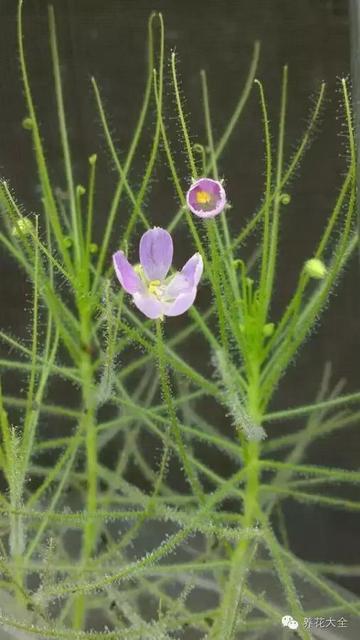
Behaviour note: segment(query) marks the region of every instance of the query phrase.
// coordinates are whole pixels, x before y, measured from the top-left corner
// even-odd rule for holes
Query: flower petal
[[[189,209],[196,215],[203,218],[211,218],[219,214],[224,208],[226,204],[226,194],[221,182],[210,178],[201,178],[193,183],[187,193],[186,198]]]
[[[168,316],[174,316],[179,315],[188,310],[193,303],[195,299],[197,291],[197,286],[201,277],[203,269],[203,262],[200,254],[196,253],[190,258],[184,266],[181,272],[176,273],[169,283],[164,289],[162,297],[164,301],[164,313]]]
[[[168,301],[172,298],[174,299],[181,294],[185,294],[195,286],[196,287],[201,277],[203,269],[203,262],[200,254],[196,253],[190,258],[184,266],[181,272],[177,272],[165,287],[163,294],[163,298]]]
[[[164,302],[164,313],[168,316],[177,316],[189,309],[195,300],[197,288],[203,269],[203,262],[200,253],[195,253],[186,263],[180,272],[177,272],[167,285],[165,286],[162,294],[162,298]]]
[[[189,287],[186,291],[179,294],[172,303],[165,303],[164,308],[164,314],[167,316],[175,316],[180,315],[187,311],[191,307],[194,302],[196,297],[197,289],[196,285],[192,285],[194,286]]]
[[[186,263],[182,269],[181,272],[187,279],[192,282],[197,286],[202,275],[203,269],[203,261],[202,257],[199,253],[195,253]]]
[[[155,296],[148,293],[149,292],[136,292],[133,296],[133,300],[137,308],[145,315],[151,319],[161,318],[164,314],[164,306],[163,302],[159,301]]]
[[[171,279],[165,286],[162,294],[162,298],[167,302],[173,302],[178,295],[188,292],[192,288],[193,284],[183,275],[179,272],[176,272],[174,276]]]
[[[123,251],[120,250],[113,254],[113,261],[114,267],[117,277],[119,281],[122,286],[128,293],[133,294],[138,291],[140,291],[143,287],[141,280],[133,268],[128,261]]]
[[[141,264],[149,280],[163,280],[166,276],[172,263],[173,253],[173,244],[171,236],[165,229],[156,227],[144,233],[140,241],[140,246],[139,251]]]

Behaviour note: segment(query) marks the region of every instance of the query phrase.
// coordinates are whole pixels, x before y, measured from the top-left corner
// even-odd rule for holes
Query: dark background
[[[289,100],[286,152],[288,158],[306,125],[308,114],[322,80],[327,82],[327,95],[318,133],[290,190],[292,200],[286,211],[282,234],[274,318],[289,298],[304,260],[310,257],[335,200],[347,165],[339,77],[350,76],[350,39],[346,0],[170,0],[161,2],[146,0],[55,0],[55,4],[71,143],[78,182],[85,181],[88,154],[98,152],[102,182],[97,194],[97,233],[103,228],[104,211],[112,193],[115,176],[110,170],[90,87],[90,76],[94,74],[100,85],[120,154],[126,151],[139,110],[145,81],[147,19],[153,9],[162,11],[165,19],[167,52],[176,47],[192,132],[204,141],[199,69],[207,70],[216,137],[221,134],[241,90],[250,61],[254,39],[260,39],[262,47],[258,76],[263,80],[275,135],[278,111],[282,65],[289,64]],[[280,389],[273,408],[292,406],[314,400],[325,360],[333,363],[334,381],[346,377],[348,391],[358,389],[359,317],[359,262],[354,258],[338,285],[316,335],[307,344]],[[16,46],[16,1],[0,0],[1,33],[0,44],[0,173],[8,180],[27,211],[36,211],[39,206],[37,181],[29,136],[21,127],[21,120],[26,115],[20,82]],[[230,199],[233,205],[231,224],[237,230],[259,205],[263,187],[263,156],[261,118],[255,91],[221,161],[221,172],[226,178]],[[310,559],[358,563],[359,519],[352,514],[307,507],[305,512],[288,505],[290,538],[296,551]],[[26,0],[24,9],[25,41],[32,86],[55,182],[64,185],[55,112],[47,31],[47,3],[42,0]],[[24,308],[31,289],[8,258],[1,255],[0,295],[1,325],[15,335],[28,338]],[[353,428],[316,444],[309,453],[309,461],[340,467],[359,468],[359,429]],[[157,169],[151,200],[154,224],[166,224],[168,214],[176,207],[164,160]],[[131,177],[135,186],[140,181],[143,161],[149,142],[144,142]],[[175,113],[168,89],[169,120]],[[360,589],[354,579],[343,582],[352,589]],[[173,138],[176,146],[177,126],[174,122]],[[285,427],[280,424],[273,427],[278,432]],[[177,255],[181,263],[181,249]]]

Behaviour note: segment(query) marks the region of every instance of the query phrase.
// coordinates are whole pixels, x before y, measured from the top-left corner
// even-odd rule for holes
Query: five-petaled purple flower
[[[140,264],[134,268],[128,261],[123,251],[117,251],[113,256],[114,267],[117,277],[125,291],[131,294],[134,302],[138,309],[149,318],[154,319],[166,316],[177,316],[187,311],[194,301],[197,293],[197,287],[203,271],[203,262],[200,254],[196,253],[188,260],[181,271],[167,277],[173,259],[173,244],[171,236],[167,231],[158,227],[145,231],[140,241],[139,252]]]
[[[199,217],[204,218],[212,218],[222,212],[226,204],[226,194],[221,182],[210,178],[200,178],[192,184],[187,193],[186,197],[187,205],[192,212]]]

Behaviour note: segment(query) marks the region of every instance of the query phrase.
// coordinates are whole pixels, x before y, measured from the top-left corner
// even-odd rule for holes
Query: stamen
[[[160,288],[161,282],[160,280],[151,280],[148,285],[149,294],[160,295],[159,286]]]
[[[211,195],[206,191],[201,190],[196,192],[196,199],[198,204],[208,204],[210,201],[211,203]]]

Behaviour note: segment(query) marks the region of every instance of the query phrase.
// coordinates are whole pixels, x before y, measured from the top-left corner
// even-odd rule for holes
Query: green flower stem
[[[247,536],[239,542],[231,558],[231,566],[223,597],[217,618],[210,636],[211,640],[232,640],[234,637],[243,584],[256,550],[256,541]],[[260,466],[259,462],[260,452],[260,443],[253,441],[243,441],[244,470],[246,477],[246,484],[243,501],[244,506],[243,523],[244,530],[253,528],[256,523],[259,508]],[[248,411],[250,416],[257,424],[261,425],[261,416],[259,406],[259,368],[254,366],[252,377],[249,381],[248,398]]]
[[[204,496],[203,491],[197,476],[190,462],[183,442],[175,408],[173,402],[172,394],[169,377],[166,366],[162,326],[162,320],[156,320],[156,327],[158,354],[158,359],[160,379],[161,388],[164,401],[167,407],[171,428],[176,440],[178,448],[178,453],[191,486],[194,494],[199,500],[200,504],[204,504]]]
[[[256,549],[256,542],[248,537],[244,537],[239,543],[235,550],[231,559],[231,566],[222,601],[219,611],[219,615],[216,621],[212,632],[210,636],[211,640],[233,640],[234,636],[238,612],[243,584],[252,559]],[[253,527],[256,521],[256,516],[258,509],[259,477],[259,443],[255,442],[246,442],[244,446],[245,463],[247,483],[244,495],[244,514],[242,526],[245,530]]]
[[[282,549],[270,527],[268,520],[259,508],[258,515],[262,527],[262,531],[265,543],[273,559],[273,565],[284,590],[289,609],[292,615],[299,621],[304,620],[304,612],[291,573],[288,568],[288,563],[285,563],[282,553]],[[302,640],[311,640],[311,636],[308,630],[300,624],[297,632]]]
[[[314,133],[315,126],[318,121],[324,99],[326,86],[323,82],[320,87],[318,98],[315,104],[315,106],[309,118],[309,123],[307,128],[296,151],[292,157],[288,166],[281,179],[280,189],[283,189],[293,176],[310,144],[311,138]],[[244,228],[233,242],[232,247],[234,249],[244,243],[245,239],[248,238],[264,215],[266,204],[265,202],[249,221]],[[271,196],[271,200],[274,200],[279,189],[275,188],[272,192]]]
[[[92,84],[99,114],[108,146],[115,166],[119,174],[119,180],[116,193],[118,194],[115,199],[116,207],[112,209],[114,216],[117,211],[117,207],[124,187],[132,204],[137,214],[142,220],[145,228],[149,228],[150,226],[148,221],[141,208],[139,203],[132,190],[127,177],[129,165],[129,162],[125,162],[124,167],[121,164],[112,139],[105,112],[98,85],[94,77],[92,80]],[[112,225],[108,227],[110,233],[112,229]]]
[[[233,263],[233,256],[230,236],[227,218],[227,207],[220,216],[223,234],[225,241],[226,250],[224,250],[222,239],[217,225],[214,225],[219,249],[221,256],[225,256],[224,264],[227,271],[233,292],[230,299],[239,298],[239,292],[235,269]],[[216,156],[210,110],[206,73],[202,69],[201,77],[203,100],[203,105],[208,146],[210,154],[211,171],[214,178],[219,181],[219,174]],[[208,172],[204,170],[204,176]]]
[[[168,346],[164,345],[166,356],[174,370],[186,376],[200,387],[207,390],[213,396],[218,397],[222,395],[216,384],[209,380],[199,373],[184,360],[172,349]],[[139,327],[140,331],[135,328],[128,325],[123,321],[119,320],[122,329],[129,339],[133,340],[146,349],[149,353],[153,353],[153,344],[154,336],[143,325],[136,315],[126,308],[124,310],[126,314],[133,323],[135,325]],[[118,377],[122,379],[121,372]],[[140,332],[141,332],[147,337],[143,337]],[[145,338],[150,338],[151,343]]]
[[[172,76],[179,119],[182,128],[184,139],[185,145],[187,152],[189,164],[192,174],[192,179],[197,179],[198,175],[191,142],[186,123],[181,101],[179,85],[178,84],[176,68],[176,56],[174,51],[171,57]]]
[[[163,24],[161,15],[154,12],[150,15],[148,26],[148,65],[147,78],[143,101],[129,149],[124,162],[124,166],[118,166],[119,174],[119,179],[113,195],[97,264],[93,287],[93,291],[97,291],[97,287],[102,273],[113,228],[124,188],[126,189],[134,207],[134,214],[140,215],[141,200],[140,196],[145,190],[147,186],[142,185],[138,198],[135,198],[130,186],[127,180],[144,126],[150,103],[152,91],[154,59],[153,42],[153,21],[158,14],[162,32],[163,30]],[[92,77],[92,82],[96,100],[106,140],[114,160],[118,159],[109,129],[107,123],[105,112],[101,101],[101,97],[95,79]],[[152,168],[149,168],[150,173],[146,172],[146,180],[149,180]],[[143,215],[143,221],[146,226],[147,220]],[[157,151],[157,145],[154,141],[154,145]],[[161,37],[161,43],[163,39],[163,32]],[[155,157],[151,160],[155,163]]]
[[[39,253],[37,243],[35,249],[33,315],[31,359],[31,367],[27,393],[25,417],[22,438],[18,436],[16,430],[11,431],[10,438],[11,455],[8,461],[10,467],[8,475],[11,507],[15,511],[22,507],[26,475],[33,445],[35,435],[36,421],[34,417],[33,405],[36,385],[36,370],[35,366],[38,346],[38,325],[39,301],[38,278]],[[10,550],[16,564],[15,576],[18,583],[23,585],[23,576],[22,559],[25,546],[25,539],[26,533],[22,516],[12,513],[10,519]],[[38,221],[36,217],[36,238],[38,234]],[[46,370],[43,370],[43,377]]]
[[[80,264],[82,243],[81,240],[81,226],[76,204],[76,196],[73,177],[71,155],[67,131],[62,85],[60,73],[60,64],[57,41],[54,8],[50,5],[48,9],[51,55],[52,58],[56,100],[64,164],[67,184],[67,188],[69,193],[71,217],[72,231],[74,238],[75,257],[78,265]]]
[[[97,155],[93,153],[89,158],[89,168],[88,187],[87,191],[88,195],[87,206],[87,213],[85,237],[85,252],[84,263],[89,265],[90,259],[90,247],[92,239],[94,209],[95,177],[96,179],[96,171]],[[90,275],[88,269],[87,273]],[[89,286],[89,283],[86,285]]]
[[[360,392],[356,392],[312,404],[266,414],[264,417],[264,421],[269,422],[280,420],[285,420],[307,415],[319,410],[326,409],[326,410],[354,403],[360,403]]]
[[[289,324],[294,317],[295,319],[299,309],[305,289],[311,278],[303,271],[300,275],[298,284],[291,300],[278,324],[276,331],[273,336],[269,341],[266,348],[266,354],[270,353],[273,347],[277,342],[282,334],[288,333],[289,329]],[[343,183],[333,211],[330,217],[326,228],[318,247],[314,255],[316,258],[321,257],[325,247],[329,240],[331,232],[342,210],[350,189],[352,180],[352,169],[350,169],[347,174]]]
[[[185,212],[186,221],[195,243],[198,251],[203,258],[205,270],[207,270],[207,266],[208,260],[196,227],[193,221],[192,216],[187,208],[185,195],[181,186],[177,171],[170,146],[162,114],[156,70],[153,70],[153,77],[154,93],[163,144],[169,167],[177,194],[180,202],[181,210]]]
[[[19,51],[20,65],[25,97],[31,124],[31,129],[39,178],[42,187],[44,208],[49,218],[60,251],[67,270],[70,274],[73,270],[73,267],[68,250],[66,248],[64,236],[50,179],[47,166],[40,133],[31,91],[26,63],[23,39],[23,25],[22,20],[23,0],[19,0],[17,17],[18,33],[18,47]]]
[[[42,262],[38,260],[38,276],[41,281],[41,285],[40,289],[48,307],[52,310],[54,319],[58,325],[62,338],[73,358],[76,359],[76,355],[79,351],[77,346],[78,342],[72,334],[77,331],[77,324],[76,320],[69,309],[55,293],[53,289],[52,282],[48,277],[44,270]],[[32,281],[35,279],[35,250],[24,233],[20,229],[19,240],[18,250],[13,251],[11,243],[5,241],[5,244],[10,251],[18,260],[29,274]],[[3,182],[0,191],[5,197],[7,205],[7,211],[14,226],[16,227],[18,219],[21,218],[21,213],[5,182]],[[34,246],[39,247],[37,234],[34,231],[31,235],[34,242]]]
[[[160,12],[157,16],[159,21],[160,31],[159,59],[158,70],[159,86],[158,90],[159,104],[159,112],[157,108],[157,116],[155,130],[151,149],[142,182],[136,199],[137,205],[133,210],[129,218],[128,224],[122,237],[122,243],[128,242],[137,218],[137,211],[144,199],[146,195],[148,187],[157,158],[161,134],[161,128],[160,119],[158,113],[162,113],[163,93],[163,81],[164,59],[164,24],[162,15]],[[152,83],[153,68],[149,69],[149,77]],[[153,17],[155,18],[155,13]]]
[[[87,484],[86,510],[89,517],[86,519],[83,536],[82,551],[82,567],[86,566],[96,544],[96,523],[93,517],[96,512],[97,504],[97,476],[98,472],[97,451],[96,412],[96,396],[94,392],[94,374],[92,361],[88,349],[91,338],[91,327],[89,309],[86,303],[82,303],[79,308],[81,319],[81,334],[83,346],[82,356],[79,367],[82,383],[83,409],[83,425],[85,432],[85,442],[87,466],[86,470]],[[75,629],[81,629],[84,624],[85,612],[86,608],[84,595],[80,594],[75,600],[73,624]]]
[[[222,154],[241,116],[250,95],[252,89],[256,71],[259,62],[260,46],[259,42],[255,40],[251,62],[243,90],[221,137],[215,146],[215,160],[218,160]],[[168,226],[168,231],[171,232],[175,229],[182,217],[183,209],[180,208]],[[210,159],[204,168],[203,175],[206,175],[211,170],[212,160]],[[193,150],[197,151],[199,144],[193,145]]]
[[[266,278],[265,299],[264,322],[265,322],[269,307],[274,286],[279,232],[279,228],[281,201],[281,183],[283,172],[283,166],[284,144],[286,115],[288,76],[288,69],[286,65],[283,69],[283,75],[281,97],[280,118],[279,125],[276,169],[275,178],[275,185],[276,191],[273,206],[270,238],[269,251],[269,258]],[[271,203],[271,186],[270,184],[268,196]]]
[[[208,220],[206,227],[207,228],[211,257],[211,268],[213,273],[212,278],[214,288],[215,298],[218,316],[221,342],[224,349],[227,349],[228,344],[225,315],[224,306],[224,302],[221,290],[221,275],[220,258],[217,245],[215,232],[216,224],[215,220]]]
[[[262,83],[258,80],[254,80],[259,89],[264,129],[265,147],[265,184],[264,205],[263,228],[261,267],[259,290],[259,301],[263,311],[262,319],[265,324],[268,303],[271,292],[268,287],[268,279],[270,270],[271,230],[272,226],[270,217],[271,211],[270,212],[272,189],[272,159],[271,140],[267,107]]]
[[[190,533],[198,528],[207,519],[214,509],[216,504],[220,503],[227,497],[234,486],[239,484],[246,472],[244,468],[242,468],[228,479],[222,481],[221,485],[211,494],[207,498],[204,505],[198,510],[194,516],[190,515],[187,519],[187,525],[183,528],[175,533],[166,538],[166,542],[129,565],[122,568],[114,574],[108,575],[100,579],[82,583],[77,580],[76,587],[79,592],[87,593],[104,587],[112,584],[117,581],[129,579],[129,578],[153,565],[158,559],[165,557],[168,552],[172,551],[188,537]],[[54,597],[58,597],[70,593],[74,592],[74,581],[70,583],[64,582],[55,586],[44,595],[44,600]],[[73,514],[61,514],[61,518],[65,517],[70,521],[74,520]],[[244,530],[241,535],[249,535],[248,531]],[[255,531],[251,530],[250,535],[255,537]],[[75,516],[75,519],[83,517],[80,513],[80,516]]]
[[[248,74],[244,87],[234,111],[222,135],[215,148],[215,160],[219,158],[227,144],[238,122],[250,95],[252,89],[259,60],[260,52],[260,42],[255,40],[254,45],[253,52]]]
[[[216,158],[212,124],[211,119],[209,97],[206,74],[205,70],[200,71],[203,99],[203,105],[208,146],[210,151],[210,161],[212,174],[215,180],[219,181],[219,173]],[[221,214],[221,222],[227,250],[227,255],[232,259],[231,241],[227,222],[226,211]]]

